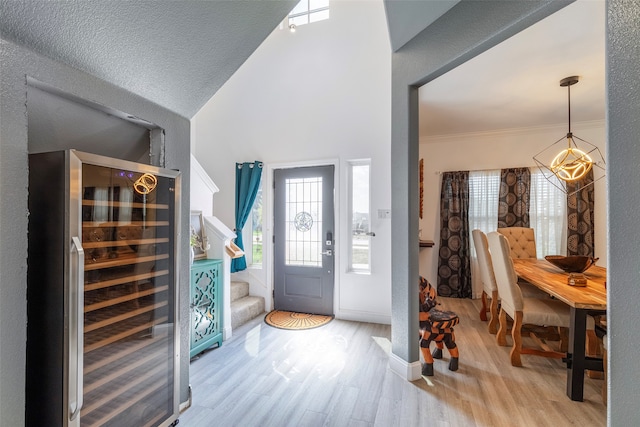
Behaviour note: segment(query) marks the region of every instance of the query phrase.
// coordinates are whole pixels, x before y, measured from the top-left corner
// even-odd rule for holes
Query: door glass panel
[[[85,254],[84,301],[84,404],[81,414],[81,426],[116,425],[156,425],[159,420],[166,419],[173,411],[174,330],[175,282],[174,240],[175,179],[134,171],[115,169],[95,165],[83,164],[82,211],[82,237]]]
[[[286,179],[285,214],[286,221],[285,232],[285,265],[322,267],[322,238],[321,234],[322,226],[322,177],[304,178]]]

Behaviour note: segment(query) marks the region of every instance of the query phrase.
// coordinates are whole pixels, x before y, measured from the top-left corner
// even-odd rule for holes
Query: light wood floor
[[[305,331],[285,331],[266,326],[261,317],[240,328],[220,348],[209,351],[190,364],[190,373],[193,396],[192,406],[180,416],[180,426],[191,427],[228,426],[305,426],[400,426],[606,426],[606,409],[601,399],[602,380],[585,378],[585,402],[573,402],[565,395],[566,371],[561,361],[526,355],[522,355],[524,367],[516,368],[509,364],[509,347],[498,347],[477,314],[479,301],[440,298],[441,308],[456,311],[462,320],[455,330],[460,352],[460,368],[456,373],[448,370],[448,352],[443,360],[435,360],[435,376],[409,383],[388,369],[390,326],[336,320],[321,328]]]

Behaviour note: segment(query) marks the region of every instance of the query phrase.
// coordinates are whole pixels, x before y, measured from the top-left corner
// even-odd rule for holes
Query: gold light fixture
[[[568,147],[560,152],[553,160],[551,163],[550,168],[554,174],[564,181],[574,181],[582,178],[591,170],[593,163],[592,158],[586,153],[574,146],[573,141],[571,137],[567,137],[568,143]]]
[[[145,173],[138,178],[133,185],[136,192],[142,195],[150,194],[155,188],[157,184],[157,179],[154,175],[149,173]]]
[[[579,187],[583,188],[604,177],[605,161],[598,147],[574,135],[571,130],[571,118],[570,87],[579,81],[579,76],[572,76],[560,80],[560,87],[567,87],[568,93],[568,131],[566,135],[533,157],[535,162],[543,173],[546,179],[567,194],[566,183],[582,180]],[[558,152],[558,145],[563,141],[566,141],[566,146]],[[587,174],[593,170],[593,179],[587,179]],[[581,146],[577,145],[579,140]]]

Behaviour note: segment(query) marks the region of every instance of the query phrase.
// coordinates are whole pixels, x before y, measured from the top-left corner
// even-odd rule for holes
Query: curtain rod
[[[480,172],[498,170],[500,171],[504,169],[528,168],[531,169],[539,169],[538,165],[534,165],[532,166],[508,167],[509,168],[498,168],[478,169],[468,170],[468,172]],[[434,174],[439,175],[440,175],[447,172],[461,172],[465,170],[450,170],[448,171],[435,171]]]

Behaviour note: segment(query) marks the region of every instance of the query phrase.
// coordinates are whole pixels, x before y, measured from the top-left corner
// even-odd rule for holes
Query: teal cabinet
[[[190,358],[215,344],[221,347],[223,336],[223,322],[222,267],[222,260],[205,259],[194,261],[191,267],[190,286],[191,333],[190,342]]]

